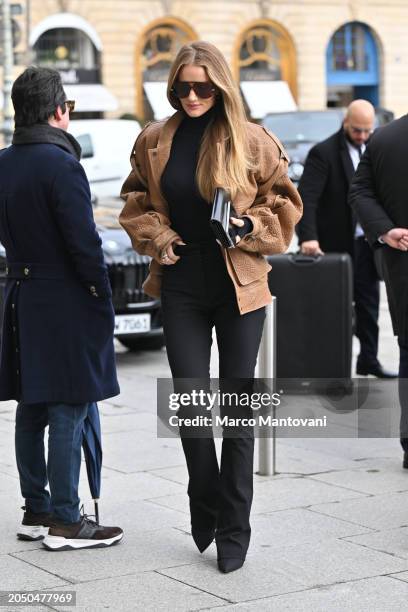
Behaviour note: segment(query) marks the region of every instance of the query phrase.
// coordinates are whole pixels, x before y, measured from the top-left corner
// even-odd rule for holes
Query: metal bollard
[[[276,297],[273,297],[272,303],[266,306],[266,317],[260,346],[258,356],[258,377],[275,381],[276,373]],[[276,475],[276,431],[273,426],[272,436],[259,437],[258,470],[258,474],[263,475]],[[275,417],[275,407],[273,407],[273,417]],[[275,390],[271,389],[272,393]]]

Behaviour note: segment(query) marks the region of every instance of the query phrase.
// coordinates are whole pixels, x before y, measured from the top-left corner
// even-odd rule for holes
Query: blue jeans
[[[17,407],[16,417],[15,438],[16,457],[22,495],[25,499],[26,508],[35,513],[52,512],[56,519],[65,523],[74,523],[80,520],[78,489],[81,461],[81,454],[83,423],[87,415],[88,404],[70,404],[46,403],[26,404],[20,402]],[[48,449],[48,464],[45,459],[44,436],[46,426],[49,426]],[[45,489],[49,480],[50,493]]]

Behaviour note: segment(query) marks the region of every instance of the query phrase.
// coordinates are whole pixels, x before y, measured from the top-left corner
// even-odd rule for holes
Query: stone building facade
[[[142,119],[160,115],[159,105],[169,64],[177,49],[184,41],[199,39],[211,41],[220,48],[227,58],[237,79],[246,83],[279,81],[285,83],[299,109],[321,109],[327,106],[343,106],[355,97],[364,97],[394,112],[397,117],[405,113],[408,107],[408,0],[231,0],[22,0],[23,15],[14,17],[20,30],[21,40],[16,46],[17,56],[16,74],[29,62],[54,66],[61,70],[66,84],[75,87],[82,97],[83,112],[100,113],[115,117],[130,114]],[[272,103],[273,91],[266,88],[264,98]]]

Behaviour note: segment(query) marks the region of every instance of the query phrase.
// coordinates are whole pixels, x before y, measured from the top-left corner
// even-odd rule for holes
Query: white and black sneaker
[[[47,550],[54,551],[72,550],[88,548],[99,548],[112,546],[120,541],[123,537],[123,530],[118,527],[109,527],[101,526],[84,515],[79,522],[71,524],[66,524],[54,522],[49,529],[48,534],[43,541],[43,545]]]
[[[43,539],[48,533],[49,528],[51,524],[52,513],[35,513],[23,506],[24,514],[21,525],[17,532],[17,537],[22,540],[31,541],[35,541]]]

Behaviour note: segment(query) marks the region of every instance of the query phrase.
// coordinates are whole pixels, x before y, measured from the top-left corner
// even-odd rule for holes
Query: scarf
[[[14,145],[33,144],[55,144],[74,156],[79,161],[81,157],[81,147],[75,138],[69,133],[62,129],[54,127],[44,123],[45,124],[37,124],[27,127],[17,127],[14,132],[12,142]]]

